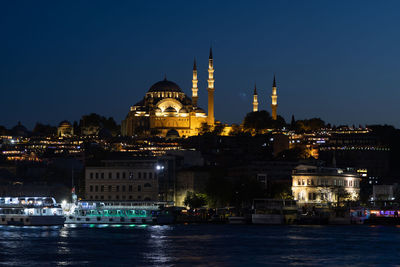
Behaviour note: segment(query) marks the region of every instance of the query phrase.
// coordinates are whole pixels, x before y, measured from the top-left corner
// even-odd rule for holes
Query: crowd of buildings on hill
[[[73,186],[81,198],[91,200],[152,200],[173,201],[178,205],[182,205],[188,192],[205,194],[214,205],[246,204],[254,197],[291,197],[302,203],[335,203],[343,199],[360,200],[365,203],[379,200],[391,202],[396,201],[397,159],[400,151],[399,132],[394,128],[387,126],[364,127],[332,126],[319,119],[292,121],[289,125],[277,113],[277,89],[275,77],[273,79],[271,99],[271,113],[259,109],[257,88],[253,90],[253,111],[247,114],[241,125],[226,125],[214,119],[214,60],[210,49],[208,69],[208,106],[207,113],[198,106],[198,81],[196,61],[193,66],[192,97],[187,96],[176,83],[165,79],[152,85],[141,101],[133,105],[120,127],[112,118],[107,118],[94,114],[83,116],[79,122],[62,121],[56,128],[38,123],[32,133],[19,123],[11,129],[0,128],[0,195],[55,195],[60,198],[68,197],[68,193]]]

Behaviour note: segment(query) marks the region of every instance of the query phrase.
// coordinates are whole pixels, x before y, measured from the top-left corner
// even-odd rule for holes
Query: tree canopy
[[[265,110],[255,112],[251,112],[247,114],[244,120],[243,126],[245,130],[249,131],[255,131],[255,133],[260,133],[264,130],[269,129],[279,129],[286,126],[286,123],[283,117],[279,116],[278,115],[276,120],[273,120],[269,112]]]

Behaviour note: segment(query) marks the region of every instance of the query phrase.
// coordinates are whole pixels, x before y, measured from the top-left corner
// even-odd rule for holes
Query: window
[[[118,200],[119,199],[119,195],[116,195],[116,199]]]
[[[314,181],[315,180],[311,179],[311,185],[314,185]]]
[[[96,194],[95,199],[98,199],[98,196]]]
[[[125,179],[126,177],[126,172],[123,172],[122,174],[122,178]]]
[[[108,173],[108,178],[111,179],[112,179],[112,173],[110,173],[112,172]]]
[[[97,174],[100,174],[96,172],[95,174],[95,178],[98,179],[99,175]]]
[[[116,179],[119,179],[120,177],[120,173],[118,171],[116,174]]]
[[[93,173],[90,173],[90,179],[93,179]]]
[[[152,179],[153,177],[153,173],[150,172],[149,175],[149,179]]]
[[[133,189],[131,184],[130,186],[129,184],[128,191],[131,192],[132,192]]]
[[[147,179],[147,173],[145,171],[143,174],[143,179]]]
[[[300,187],[301,183],[301,180],[298,180],[298,184]]]
[[[126,190],[126,186],[124,184],[122,187],[122,192],[125,192]]]
[[[90,190],[88,191],[93,192],[93,187],[94,186],[90,185]]]
[[[95,192],[98,192],[98,186],[96,184],[95,188]]]
[[[141,172],[138,172],[138,178],[141,179]]]
[[[104,192],[104,185],[101,185],[100,190],[102,192]]]
[[[310,179],[307,179],[307,185],[311,185]]]
[[[112,190],[112,186],[110,184],[108,187],[108,192],[111,192]]]
[[[141,185],[138,185],[138,192],[142,191],[141,190]]]
[[[104,173],[101,173],[101,179],[104,179]]]
[[[118,184],[116,187],[116,190],[118,193],[120,188]]]
[[[129,195],[129,199],[131,200],[133,198],[132,195]]]
[[[129,172],[129,179],[133,179],[133,177],[134,179],[133,172]]]
[[[100,198],[101,199],[102,199],[103,201],[104,197],[102,194]]]

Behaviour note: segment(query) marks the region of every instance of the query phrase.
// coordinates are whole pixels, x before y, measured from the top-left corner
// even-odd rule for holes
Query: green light
[[[129,227],[135,227],[137,225],[133,224],[130,224]]]

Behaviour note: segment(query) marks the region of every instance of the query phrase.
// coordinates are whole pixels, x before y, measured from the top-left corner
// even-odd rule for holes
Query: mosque
[[[192,92],[192,98],[188,97],[177,84],[166,79],[153,84],[147,92],[143,99],[130,108],[129,113],[122,122],[121,129],[123,136],[132,136],[137,134],[156,135],[165,137],[172,136],[186,137],[196,135],[204,123],[208,124],[210,127],[214,127],[214,70],[212,49],[210,49],[208,72],[208,110],[207,115],[204,110],[197,106],[198,100],[198,85],[196,60],[193,67]]]
[[[188,97],[177,84],[166,79],[153,84],[147,92],[143,99],[131,107],[129,112],[121,125],[122,136],[146,135],[168,137],[185,137],[198,135],[200,129],[205,123],[212,128],[215,126],[214,109],[214,68],[212,50],[210,47],[208,70],[208,111],[207,113],[197,105],[198,101],[198,85],[196,61],[194,61],[193,69],[192,88],[192,98]],[[275,77],[274,75],[271,100],[272,119],[277,120],[277,91]],[[258,112],[258,100],[257,89],[254,87],[253,102],[253,112]],[[223,134],[228,134],[230,127],[225,127]]]

